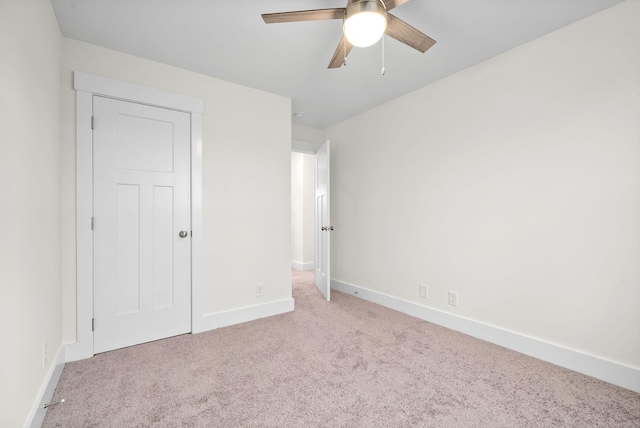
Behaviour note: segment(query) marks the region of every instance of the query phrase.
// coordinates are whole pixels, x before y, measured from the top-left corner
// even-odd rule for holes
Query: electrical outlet
[[[258,297],[260,297],[264,296],[264,285],[265,284],[261,283],[256,286],[256,296]]]
[[[458,306],[458,294],[457,292],[449,291],[448,294],[448,301],[449,305],[456,306]]]
[[[47,363],[47,342],[44,342],[42,349],[42,367],[45,368]]]
[[[419,289],[419,294],[421,298],[428,298],[428,286],[425,284],[420,284]]]

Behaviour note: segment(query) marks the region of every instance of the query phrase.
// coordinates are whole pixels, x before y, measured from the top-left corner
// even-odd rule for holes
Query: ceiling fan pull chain
[[[384,45],[385,47],[384,40],[384,36],[383,34],[382,41],[382,64],[381,75],[384,76],[385,74],[385,54]]]
[[[343,47],[343,54],[344,58],[343,65],[346,66],[347,64],[347,60],[346,45],[347,41],[345,36],[343,39],[344,40]]]

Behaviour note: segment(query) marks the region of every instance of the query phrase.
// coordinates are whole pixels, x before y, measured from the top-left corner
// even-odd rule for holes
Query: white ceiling
[[[413,0],[395,9],[392,13],[436,40],[436,45],[423,54],[385,36],[385,76],[381,75],[381,42],[369,48],[354,48],[348,58],[348,66],[328,71],[327,66],[341,37],[341,20],[273,24],[265,25],[260,15],[264,13],[346,6],[345,0],[51,0],[63,35],[72,38],[292,98],[292,112],[304,112],[304,118],[292,117],[293,123],[324,128],[562,27],[621,2],[621,0]]]

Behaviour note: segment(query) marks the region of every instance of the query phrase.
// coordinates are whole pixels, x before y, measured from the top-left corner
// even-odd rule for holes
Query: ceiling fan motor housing
[[[365,12],[370,12],[377,13],[385,17],[385,20],[387,14],[385,4],[380,0],[350,0],[348,5],[346,9],[346,13],[345,20],[358,13]]]

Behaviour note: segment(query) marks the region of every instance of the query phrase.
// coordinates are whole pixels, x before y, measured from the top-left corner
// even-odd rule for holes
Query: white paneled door
[[[190,114],[182,112],[94,96],[93,126],[94,190],[94,352],[98,353],[185,333],[191,331],[191,284],[190,171]]]
[[[316,152],[315,203],[315,274],[314,280],[316,285],[327,301],[330,300],[330,233],[333,229],[330,222],[330,154],[330,142],[326,141]]]

